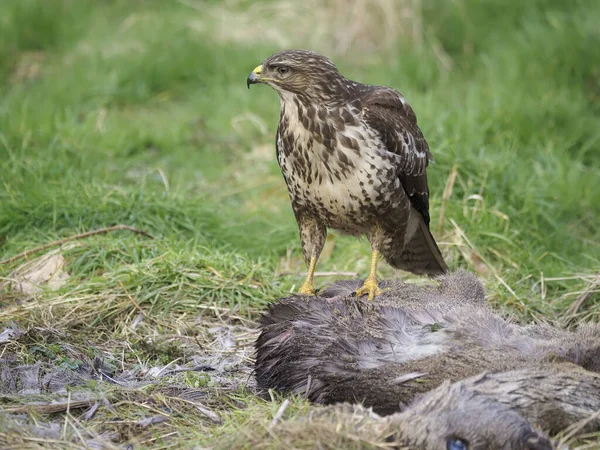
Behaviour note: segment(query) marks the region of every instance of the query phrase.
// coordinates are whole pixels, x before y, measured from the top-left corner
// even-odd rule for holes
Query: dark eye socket
[[[457,437],[449,437],[447,440],[447,444],[446,446],[447,450],[468,450],[469,448],[468,442]]]
[[[287,73],[289,71],[288,67],[282,66],[278,66],[277,69],[278,73],[283,74]]]

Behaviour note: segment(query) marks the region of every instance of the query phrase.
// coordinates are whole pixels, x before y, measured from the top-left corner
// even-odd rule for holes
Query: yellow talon
[[[379,288],[377,280],[373,276],[373,278],[369,277],[364,282],[363,286],[356,291],[356,297],[360,297],[368,293],[368,300],[370,301],[374,299],[374,297],[380,295],[383,291]]]
[[[301,294],[306,295],[315,295],[315,289],[312,283],[306,282],[300,287],[300,288],[298,292]]]
[[[301,287],[300,286],[299,293],[301,294],[315,296],[315,290],[313,282],[313,277],[316,266],[317,261],[317,257],[312,257],[309,264],[308,271],[306,279]]]
[[[368,293],[368,299],[369,301],[373,300],[375,296],[380,295],[383,291],[379,288],[378,283],[376,278],[377,266],[380,254],[377,250],[373,250],[372,254],[372,258],[370,271],[369,275],[365,281],[364,280],[363,286],[356,291],[356,296],[360,297]]]

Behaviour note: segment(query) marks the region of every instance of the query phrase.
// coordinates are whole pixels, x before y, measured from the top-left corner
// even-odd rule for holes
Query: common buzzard
[[[301,50],[288,50],[272,55],[250,73],[246,84],[264,83],[272,87],[279,94],[281,110],[276,142],[277,158],[287,185],[294,213],[299,227],[304,258],[309,272],[299,292],[305,294],[314,294],[313,276],[317,261],[324,245],[328,226],[356,236],[367,235],[372,247],[371,271],[356,296],[368,295],[370,300],[380,293],[376,277],[377,264],[381,255],[393,267],[419,274],[441,274],[448,269],[429,229],[430,218],[426,169],[432,157],[412,109],[400,93],[391,88],[361,84],[350,80],[341,75],[331,60],[314,52]]]

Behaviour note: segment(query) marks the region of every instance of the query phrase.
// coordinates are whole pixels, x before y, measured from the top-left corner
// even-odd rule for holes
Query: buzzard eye
[[[289,70],[288,68],[284,66],[281,66],[277,68],[278,73],[283,74],[287,73]]]

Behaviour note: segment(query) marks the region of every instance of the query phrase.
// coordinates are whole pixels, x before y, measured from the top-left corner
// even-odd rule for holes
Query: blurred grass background
[[[310,48],[333,57],[345,75],[363,82],[392,86],[403,92],[413,106],[437,162],[429,169],[434,229],[452,268],[473,267],[493,283],[500,276],[514,292],[499,288],[502,301],[517,296],[528,307],[554,315],[567,305],[551,303],[558,295],[579,290],[581,280],[539,281],[595,273],[600,265],[600,151],[600,63],[599,4],[591,1],[455,1],[379,0],[308,2],[186,1],[143,1],[7,0],[0,5],[0,218],[1,254],[7,256],[52,239],[123,221],[161,236],[159,243],[140,243],[134,236],[104,237],[84,242],[78,258],[70,258],[70,273],[80,281],[160,256],[163,265],[175,260],[194,265],[198,259],[224,250],[250,264],[259,263],[271,298],[299,282],[302,271],[296,227],[273,152],[279,102],[269,89],[246,90],[244,80],[248,72],[274,51],[289,47]],[[364,273],[368,263],[368,244],[333,235],[319,269]],[[443,190],[454,164],[458,172],[441,227],[437,227]],[[273,276],[280,265],[299,276],[279,279]]]
[[[475,270],[487,285],[492,303],[519,316],[559,320],[578,298],[577,319],[599,320],[598,283],[600,252],[600,2],[589,0],[353,0],[262,1],[138,0],[2,0],[0,10],[0,260],[55,239],[122,222],[145,230],[158,237],[153,241],[122,232],[86,239],[63,251],[71,279],[57,292],[44,292],[36,313],[10,308],[4,320],[53,321],[39,311],[53,306],[54,315],[84,298],[89,304],[69,327],[114,331],[130,303],[114,303],[126,288],[149,314],[192,313],[207,305],[224,306],[254,317],[257,309],[300,285],[304,272],[296,226],[275,156],[274,139],[280,105],[271,89],[246,89],[245,76],[268,55],[285,48],[308,48],[330,56],[347,77],[366,83],[387,85],[399,89],[413,106],[436,161],[429,169],[433,229],[450,267]],[[331,234],[317,270],[366,274],[370,256],[367,242]],[[17,262],[0,267],[0,276],[8,279]],[[451,194],[443,199],[444,189],[454,175]],[[405,276],[383,266],[385,277]],[[332,278],[318,278],[318,286]]]

